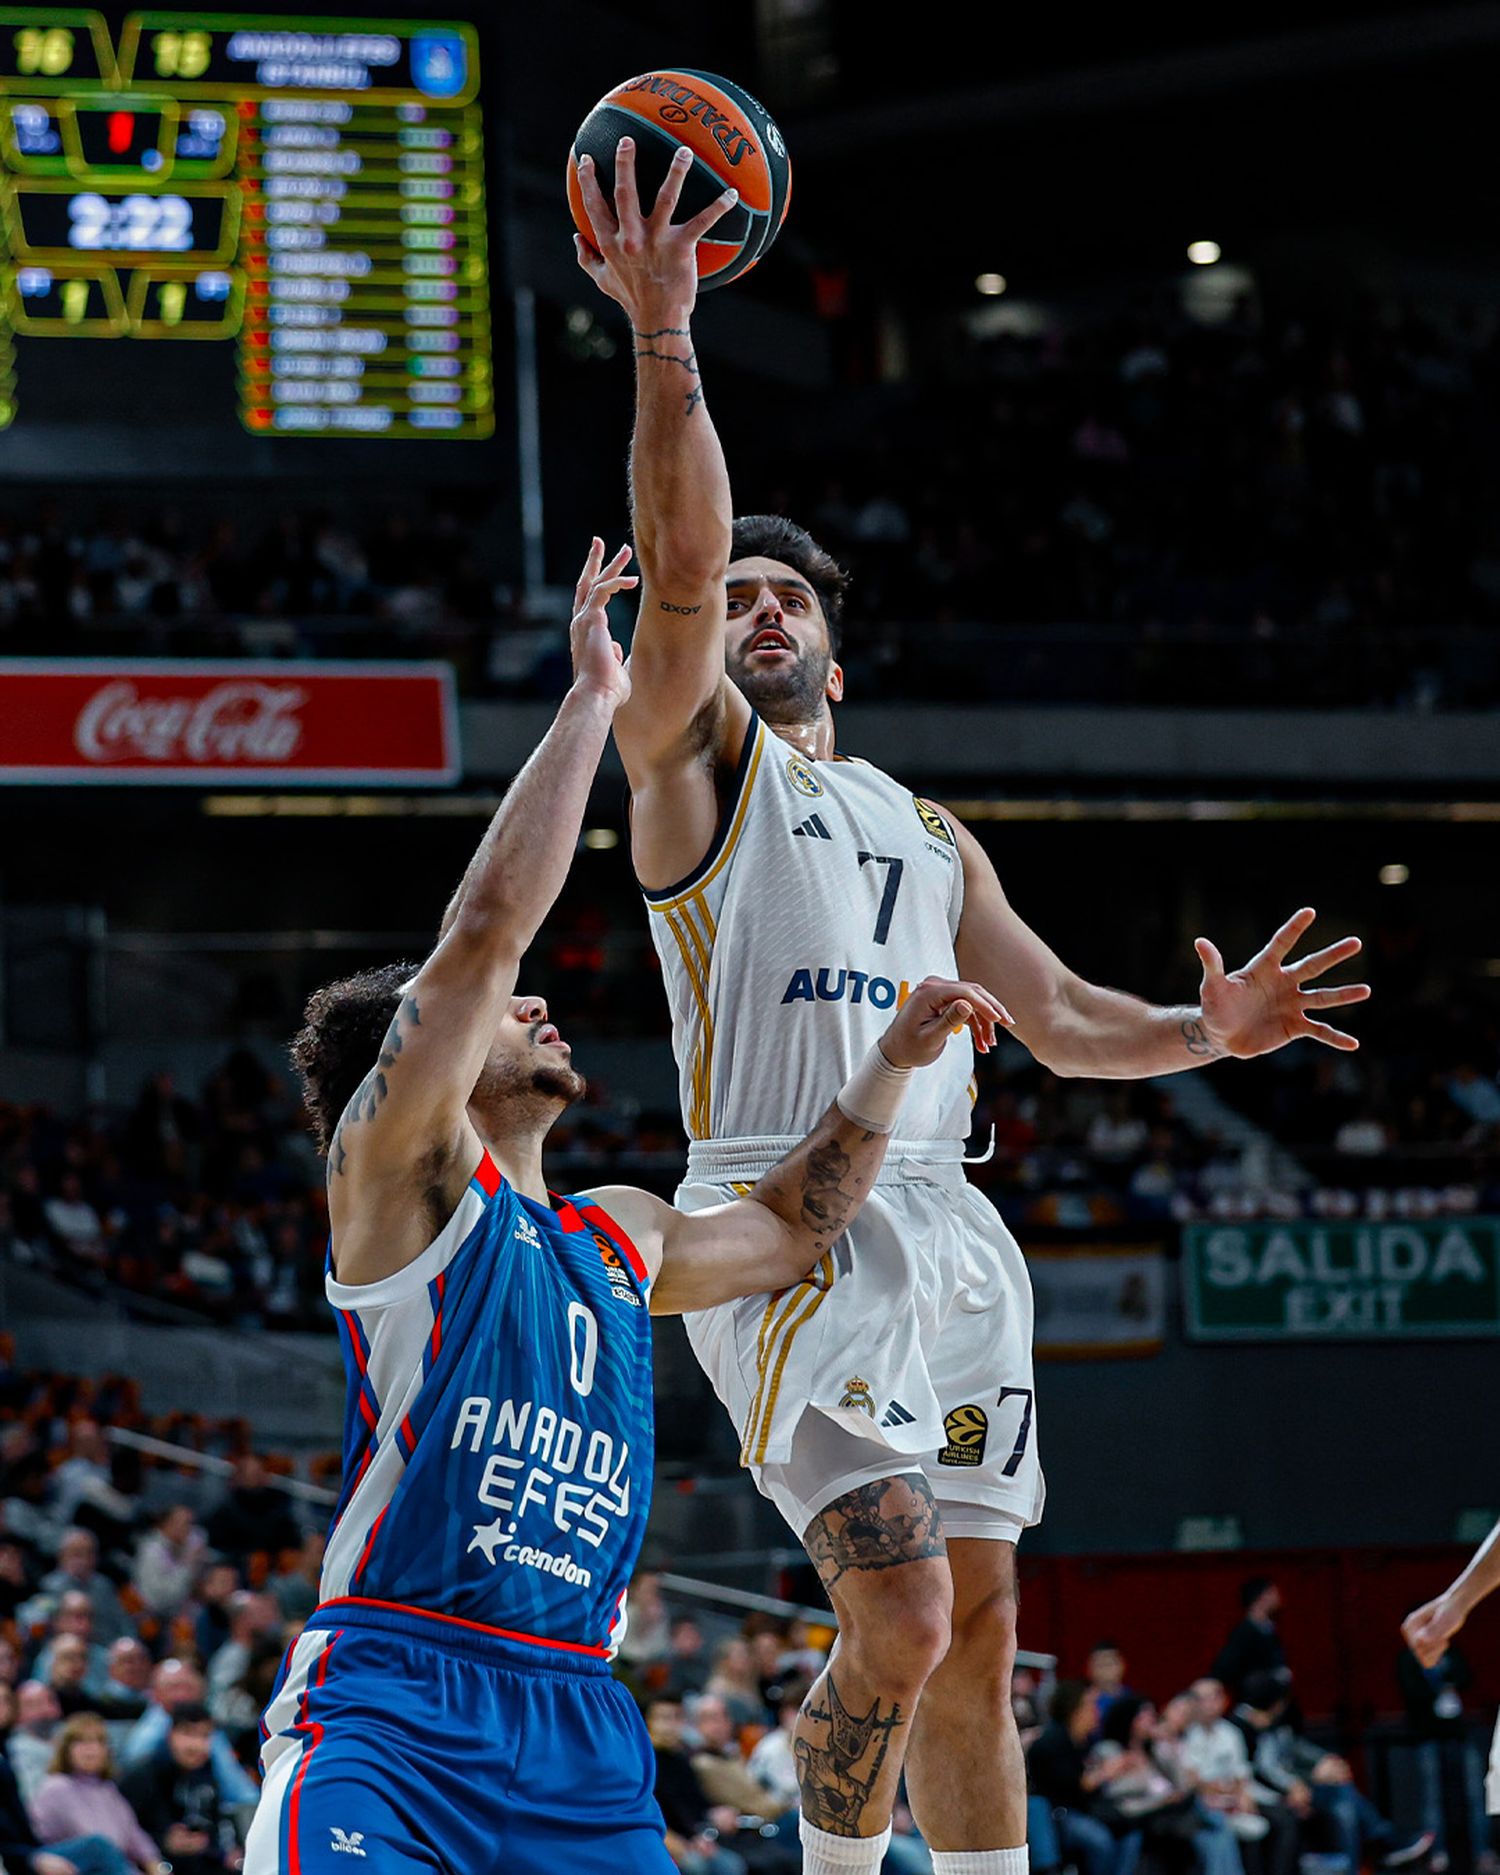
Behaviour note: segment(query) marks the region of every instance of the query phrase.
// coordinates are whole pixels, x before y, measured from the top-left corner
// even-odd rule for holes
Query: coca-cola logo
[[[225,681],[198,697],[141,697],[132,681],[122,679],[106,684],[85,703],[74,724],[74,744],[81,757],[96,764],[138,759],[166,765],[222,763],[270,764],[289,762],[302,740],[303,726],[297,715],[308,694],[294,684],[243,680]]]

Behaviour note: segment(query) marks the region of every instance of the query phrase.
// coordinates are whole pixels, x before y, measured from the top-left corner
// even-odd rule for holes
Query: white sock
[[[890,1825],[877,1837],[843,1837],[825,1832],[812,1825],[804,1817],[799,1820],[799,1833],[803,1851],[803,1875],[877,1875],[891,1839]]]
[[[931,1851],[934,1875],[1028,1875],[1029,1857],[1027,1846],[979,1851]]]

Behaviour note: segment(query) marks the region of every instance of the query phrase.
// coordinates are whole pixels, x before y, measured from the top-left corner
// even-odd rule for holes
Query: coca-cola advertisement
[[[440,664],[150,662],[16,660],[0,660],[0,783],[292,784],[429,785],[453,782],[460,774],[452,669]]]

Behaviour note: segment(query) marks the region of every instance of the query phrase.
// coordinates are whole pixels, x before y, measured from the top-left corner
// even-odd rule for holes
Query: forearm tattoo
[[[683,605],[661,600],[658,604],[659,609],[671,615],[687,617],[696,615],[702,611],[702,605]]]
[[[802,1540],[825,1588],[830,1590],[847,1572],[878,1571],[946,1554],[940,1520],[929,1483],[920,1474],[911,1474],[858,1486],[837,1499],[810,1524]]]
[[[686,353],[656,346],[653,341],[675,339],[688,339],[688,328],[663,328],[648,332],[634,332],[637,342],[635,356],[638,362],[648,360],[675,363],[686,372],[691,382],[691,388],[685,392],[685,415],[689,415],[702,403],[703,399],[695,351],[689,346]]]
[[[828,1242],[842,1234],[852,1213],[860,1202],[861,1192],[845,1188],[852,1161],[849,1154],[834,1141],[810,1148],[804,1170],[801,1197],[801,1220],[820,1242]]]
[[[1221,1052],[1210,1040],[1202,1022],[1197,1019],[1188,1019],[1181,1022],[1180,1027],[1188,1052],[1198,1058],[1207,1059],[1218,1059]]]
[[[346,1107],[330,1143],[328,1157],[331,1174],[342,1177],[347,1157],[343,1137],[347,1127],[372,1119],[389,1093],[387,1075],[402,1050],[405,1031],[420,1025],[419,1007],[414,996],[408,994],[403,998],[382,1042],[376,1064],[362,1080]]]
[[[883,1710],[878,1696],[864,1715],[855,1715],[843,1704],[831,1668],[811,1693],[799,1719],[794,1747],[803,1816],[816,1828],[843,1837],[858,1837],[864,1812],[873,1797],[896,1732],[908,1722],[900,1706],[895,1701]]]

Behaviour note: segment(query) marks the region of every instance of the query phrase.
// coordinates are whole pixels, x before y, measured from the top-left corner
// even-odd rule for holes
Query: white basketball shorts
[[[960,1163],[934,1163],[931,1142],[893,1146],[878,1181],[853,1224],[800,1285],[686,1316],[689,1340],[740,1434],[741,1460],[799,1537],[821,1511],[855,1485],[920,1470],[929,1481],[949,1535],[1014,1539],[1041,1518],[1045,1489],[1038,1453],[1032,1350],[1033,1303],[1025,1257],[992,1205],[966,1181]],[[791,1141],[694,1142],[676,1204],[694,1212],[742,1194]]]

